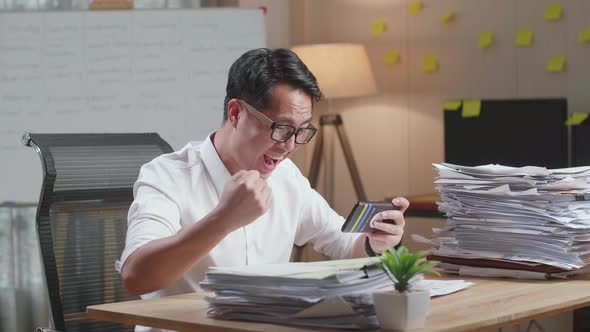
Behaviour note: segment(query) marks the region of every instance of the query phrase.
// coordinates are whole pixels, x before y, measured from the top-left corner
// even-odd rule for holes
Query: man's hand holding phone
[[[380,232],[367,233],[367,237],[369,238],[370,244],[374,252],[381,253],[390,247],[394,247],[399,244],[403,235],[405,224],[404,213],[409,206],[409,201],[401,196],[392,200],[393,205],[399,208],[399,210],[390,210],[381,212],[382,220],[393,220],[395,224],[390,224],[385,222],[379,221],[374,222],[373,228],[380,230]]]
[[[399,244],[404,233],[405,221],[403,214],[409,206],[409,201],[402,197],[398,197],[392,200],[392,204],[380,202],[379,203],[363,202],[357,203],[349,215],[342,228],[342,232],[354,232],[365,233],[369,239],[372,250],[377,253],[381,253],[389,247],[393,247]]]

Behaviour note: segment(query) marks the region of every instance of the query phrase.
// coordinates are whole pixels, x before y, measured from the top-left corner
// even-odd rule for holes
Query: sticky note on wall
[[[494,41],[494,37],[492,32],[484,32],[479,35],[478,44],[478,48],[483,49],[487,48],[493,45]]]
[[[386,64],[395,64],[399,63],[400,57],[400,52],[396,50],[388,50],[384,53],[382,61]]]
[[[412,15],[416,15],[419,14],[422,9],[423,5],[421,0],[413,0],[408,3],[407,10],[408,14]]]
[[[443,24],[448,24],[455,20],[455,13],[452,11],[448,11],[450,12],[447,12],[440,17],[440,22]]]
[[[563,12],[563,8],[561,4],[559,3],[551,3],[547,5],[544,16],[546,20],[550,20],[553,21],[561,19],[561,17]]]
[[[573,126],[582,124],[588,117],[589,115],[590,114],[586,113],[575,112],[571,114],[570,118],[567,119],[565,123],[566,126]]]
[[[528,47],[532,45],[533,41],[534,33],[532,30],[528,29],[523,29],[519,30],[516,37],[515,44],[518,46],[524,47]]]
[[[374,20],[372,23],[371,34],[376,36],[379,35],[383,34],[386,31],[387,27],[387,23],[386,21],[382,19],[377,19],[379,20]]]
[[[462,112],[461,116],[464,118],[477,117],[479,117],[481,110],[481,100],[477,99],[465,99],[467,100],[463,100],[463,105]]]
[[[580,32],[578,36],[578,42],[581,43],[589,43],[590,41],[590,27],[580,31]]]
[[[448,100],[443,103],[443,110],[448,111],[456,111],[461,107],[462,101],[460,100]]]
[[[425,73],[433,73],[437,71],[438,71],[438,61],[437,57],[432,55],[428,55],[423,58],[422,68]]]
[[[551,56],[548,62],[547,66],[547,70],[550,72],[563,72],[565,69],[566,60],[565,56],[558,55],[556,56]]]

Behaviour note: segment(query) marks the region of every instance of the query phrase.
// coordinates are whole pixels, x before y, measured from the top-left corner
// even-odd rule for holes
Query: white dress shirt
[[[266,213],[247,226],[239,228],[228,235],[181,278],[165,288],[141,297],[148,298],[199,291],[199,284],[210,266],[237,266],[289,262],[293,244],[302,245],[312,242],[316,251],[335,258],[349,258],[357,234],[342,233],[340,229],[344,221],[310,185],[308,181],[291,161],[287,159],[280,163],[267,180],[267,184],[272,190],[272,205]],[[119,272],[129,255],[151,240],[172,236],[183,228],[199,221],[217,205],[225,183],[231,176],[218,154],[209,135],[205,141],[189,143],[179,151],[157,157],[142,167],[137,181],[134,186],[134,201],[129,209],[126,246],[116,267]],[[161,331],[137,326],[136,331]]]

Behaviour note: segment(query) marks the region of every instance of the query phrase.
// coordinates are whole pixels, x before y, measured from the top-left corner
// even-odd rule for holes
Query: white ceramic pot
[[[394,291],[390,291],[373,293],[374,305],[378,319],[382,329],[389,330],[397,330],[402,331],[410,329],[423,328],[426,317],[429,313],[430,297],[430,293],[426,290],[420,290],[401,293]]]

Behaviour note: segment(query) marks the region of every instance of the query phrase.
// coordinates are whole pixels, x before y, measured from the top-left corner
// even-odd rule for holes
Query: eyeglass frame
[[[317,133],[318,129],[311,123],[309,123],[309,126],[304,128],[297,128],[293,126],[289,125],[283,124],[278,123],[268,117],[245,101],[239,98],[239,103],[251,114],[264,125],[271,129],[271,139],[277,142],[285,142],[289,140],[292,136],[295,136],[295,143],[300,145],[307,144],[313,139]],[[282,140],[276,139],[273,136],[275,129],[279,127],[279,126],[288,127],[292,129],[291,133],[286,138]],[[297,141],[298,134],[303,130],[313,130],[313,134],[311,136],[306,142],[302,143]]]

